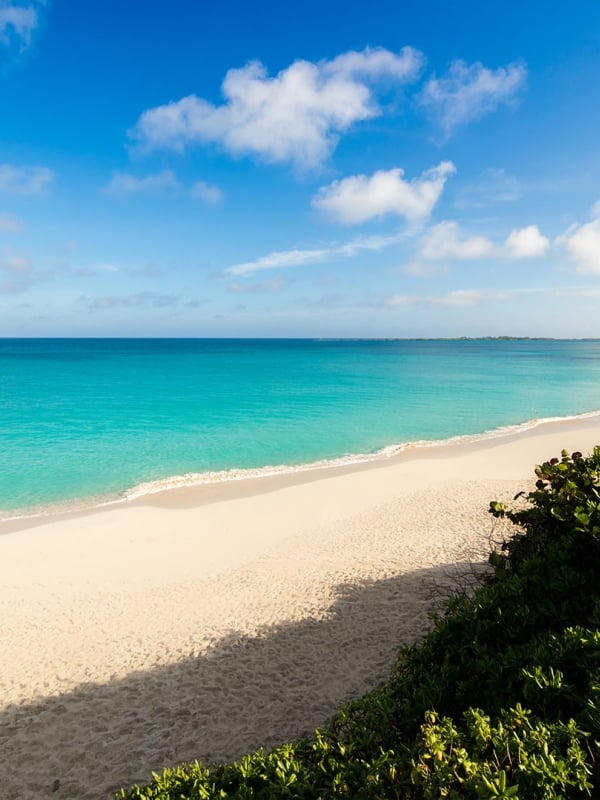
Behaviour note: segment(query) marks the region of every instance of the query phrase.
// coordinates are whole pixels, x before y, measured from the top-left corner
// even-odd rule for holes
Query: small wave
[[[122,499],[128,501],[173,489],[267,477],[278,475],[291,474],[379,461],[397,456],[413,449],[440,447],[497,439],[525,432],[545,424],[592,418],[600,416],[600,410],[581,414],[561,417],[547,417],[529,420],[523,423],[499,427],[482,433],[458,435],[438,440],[418,440],[388,445],[373,453],[358,453],[330,459],[324,459],[297,465],[271,465],[258,468],[234,469],[196,473],[187,473],[153,481],[138,484],[125,492]]]
[[[125,503],[147,496],[175,489],[239,481],[342,467],[387,460],[415,449],[431,448],[473,443],[503,438],[525,432],[547,424],[588,419],[600,416],[600,410],[574,415],[537,418],[522,423],[498,427],[481,433],[457,435],[443,439],[429,440],[416,440],[388,445],[375,452],[352,454],[330,459],[324,459],[297,465],[270,465],[257,468],[235,468],[224,470],[185,473],[140,483],[115,496],[100,498],[90,498],[9,512],[5,514],[0,513],[0,522],[82,511]]]
[[[123,493],[115,495],[91,496],[61,501],[56,501],[41,505],[32,506],[0,512],[0,523],[26,519],[32,519],[80,512],[84,512],[103,507],[121,503],[126,499]]]

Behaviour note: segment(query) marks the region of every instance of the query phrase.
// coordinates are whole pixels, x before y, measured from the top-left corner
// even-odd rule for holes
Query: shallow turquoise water
[[[600,409],[600,341],[476,340],[443,341],[191,340],[11,340],[0,340],[0,510],[6,511],[117,495],[138,484],[181,474],[281,464],[294,465],[359,453],[371,453],[391,444],[479,433],[537,418],[569,416]]]

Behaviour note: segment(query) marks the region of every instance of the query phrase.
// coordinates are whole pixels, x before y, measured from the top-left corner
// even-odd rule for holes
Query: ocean
[[[159,339],[0,339],[0,518],[122,500],[169,486],[229,479],[335,461],[355,461],[388,454],[410,444],[426,444],[465,436],[500,435],[515,426],[530,426],[541,420],[592,413],[600,410],[600,340],[311,340]]]

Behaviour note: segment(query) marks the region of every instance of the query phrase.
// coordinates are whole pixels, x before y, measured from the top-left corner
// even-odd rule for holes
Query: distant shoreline
[[[438,341],[560,341],[600,341],[600,337],[558,337],[502,335],[494,336],[461,336],[442,337],[390,337],[386,336],[376,337],[329,336],[277,337],[189,337],[167,336],[77,336],[8,336],[0,337],[0,342],[5,341],[85,341],[89,340],[116,341],[240,341],[299,341],[316,342],[323,341],[327,342],[342,341],[354,342],[359,341],[385,342]]]

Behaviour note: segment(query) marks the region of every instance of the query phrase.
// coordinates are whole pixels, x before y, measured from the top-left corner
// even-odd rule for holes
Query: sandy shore
[[[0,700],[0,796],[9,800],[38,800],[44,797],[105,800],[122,785],[149,781],[151,771],[195,757],[208,762],[239,757],[243,752],[311,732],[345,700],[358,695],[384,678],[399,644],[414,641],[426,628],[433,595],[452,584],[455,572],[486,557],[494,522],[487,512],[490,499],[508,499],[531,482],[533,465],[560,453],[561,449],[589,451],[600,441],[600,416],[575,421],[545,424],[529,432],[484,442],[420,449],[372,464],[167,492],[129,503],[74,516],[0,523]]]

